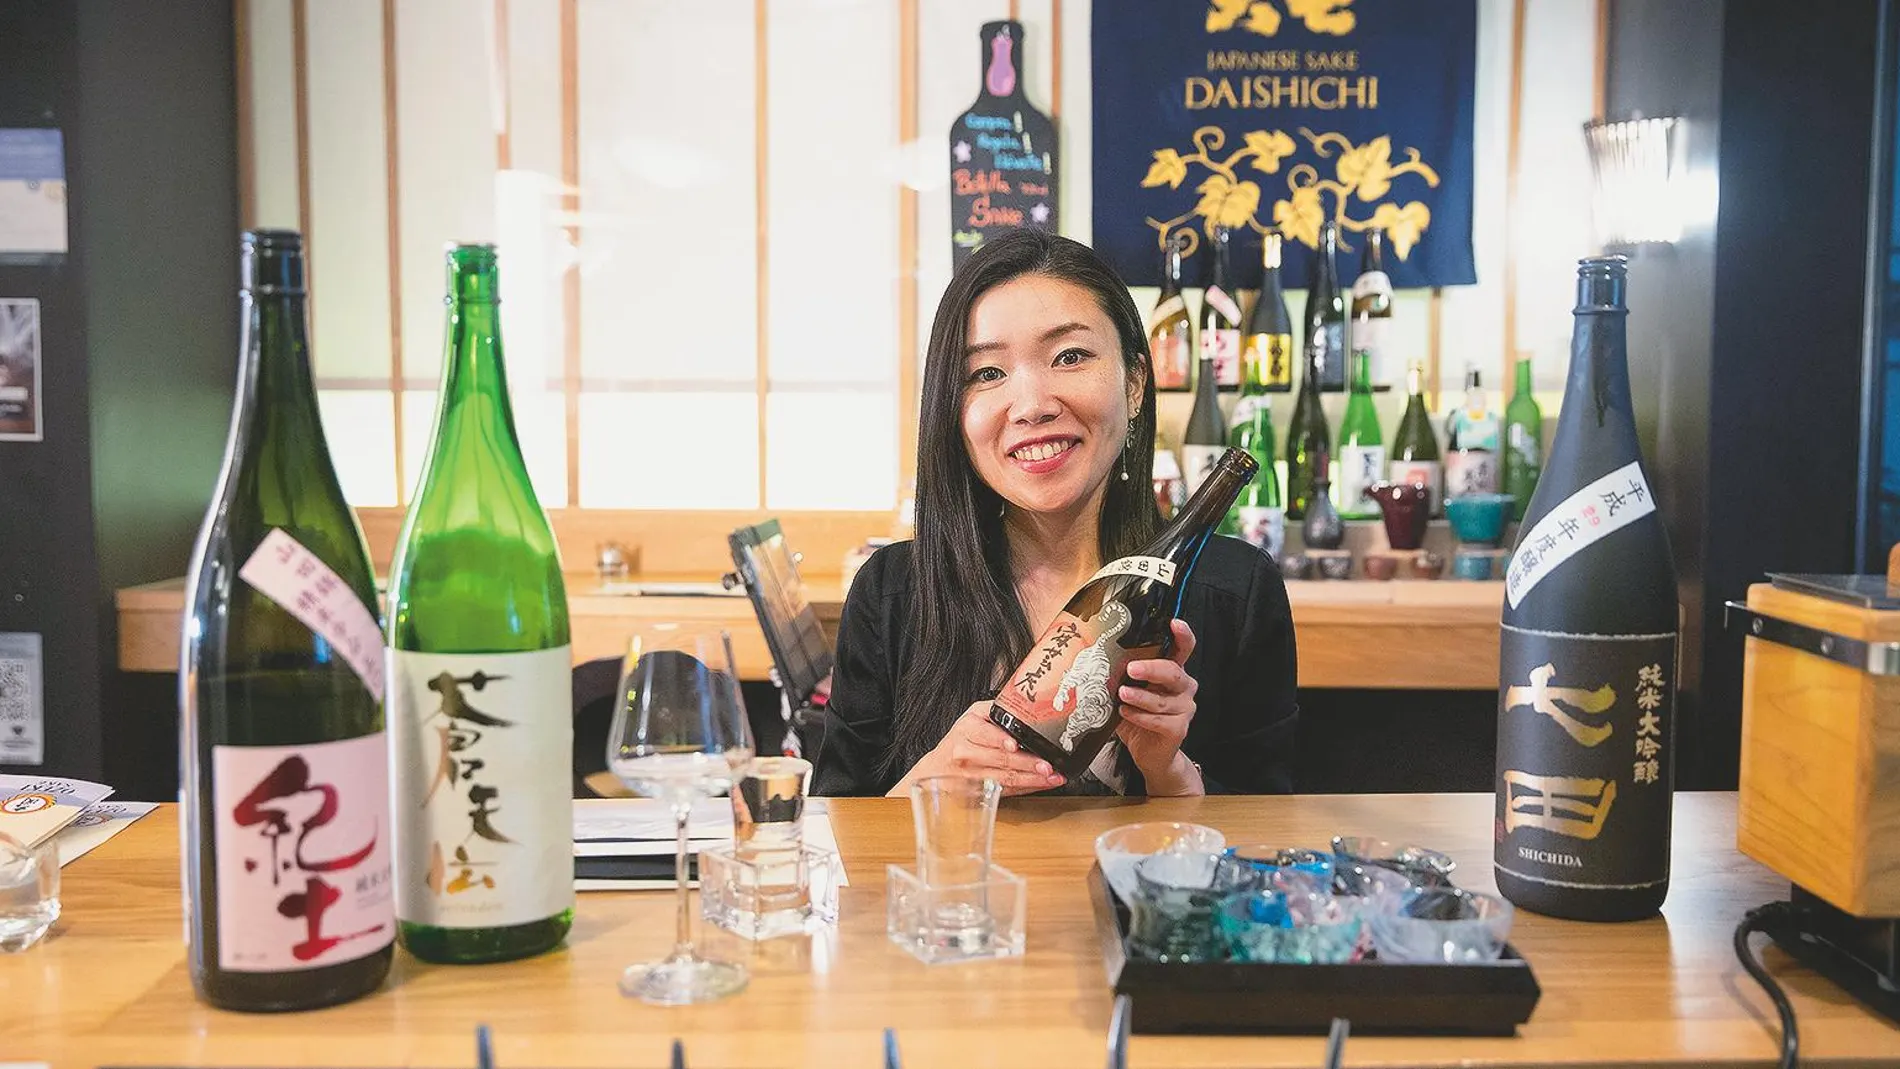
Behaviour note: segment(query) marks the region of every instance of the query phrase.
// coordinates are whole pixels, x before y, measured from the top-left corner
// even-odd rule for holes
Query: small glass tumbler
[[[1127,944],[1132,956],[1164,962],[1220,961],[1227,956],[1226,943],[1216,925],[1216,913],[1229,894],[1259,888],[1262,876],[1253,867],[1216,853],[1163,852],[1140,861],[1136,867],[1136,888],[1131,904],[1131,917]]]
[[[1002,790],[997,780],[954,776],[923,778],[912,785],[911,794],[917,851],[917,879],[927,889],[943,889],[930,897],[931,915],[926,918],[926,937],[956,946],[989,944],[994,930],[987,894],[995,821]]]
[[[1276,875],[1304,877],[1314,891],[1330,895],[1335,867],[1334,856],[1325,852],[1306,849],[1291,849],[1256,844],[1227,847],[1226,853],[1237,861],[1249,865],[1262,872],[1263,878],[1269,881]]]
[[[1456,861],[1442,852],[1372,837],[1335,837],[1332,841],[1334,855],[1341,861],[1358,861],[1391,869],[1404,875],[1418,888],[1452,887],[1451,873],[1456,869]]]
[[[1235,961],[1295,964],[1336,964],[1354,961],[1362,952],[1361,933],[1365,922],[1360,910],[1346,900],[1311,892],[1256,889],[1229,895],[1217,915],[1217,924],[1226,941],[1229,954]]]
[[[1399,898],[1382,900],[1369,912],[1373,939],[1380,960],[1391,962],[1468,963],[1495,960],[1500,956],[1512,924],[1515,909],[1503,898],[1454,888],[1411,890]]]
[[[31,849],[6,834],[0,834],[0,953],[25,951],[42,939],[60,915],[60,861],[56,838],[50,838]]]
[[[1143,858],[1163,852],[1219,853],[1225,845],[1224,836],[1218,830],[1201,825],[1175,822],[1150,822],[1117,827],[1101,834],[1095,841],[1096,857],[1112,890],[1123,903],[1131,901],[1135,888],[1135,867]]]
[[[803,859],[802,826],[812,765],[797,757],[755,757],[740,767],[730,790],[734,819],[734,858],[756,877],[755,885],[741,889],[741,897],[751,897],[750,911],[766,918],[778,913],[803,915],[810,910],[808,883],[799,869]]]

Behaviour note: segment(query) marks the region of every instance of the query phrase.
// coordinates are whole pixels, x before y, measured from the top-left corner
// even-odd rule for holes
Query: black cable
[[[1732,943],[1741,965],[1769,996],[1779,1017],[1782,1034],[1780,1069],[1794,1069],[1799,1063],[1799,1040],[1795,1012],[1783,989],[1767,971],[1753,952],[1748,941],[1750,934],[1766,933],[1798,919],[1799,912],[1790,902],[1774,902],[1747,912],[1735,931]]]

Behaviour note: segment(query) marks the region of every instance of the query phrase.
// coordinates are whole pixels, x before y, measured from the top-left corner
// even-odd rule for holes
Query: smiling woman
[[[1074,592],[1106,562],[1133,554],[1156,534],[1161,520],[1150,492],[1156,409],[1150,359],[1139,314],[1119,277],[1086,245],[1025,229],[986,244],[953,278],[938,309],[928,348],[919,426],[916,539],[880,550],[853,581],[841,624],[827,730],[815,765],[814,792],[826,794],[896,793],[922,776],[948,773],[993,776],[1010,792],[1197,794],[1209,791],[1271,792],[1290,789],[1287,766],[1297,716],[1294,641],[1284,586],[1267,555],[1236,539],[1210,539],[1184,592],[1171,657],[1132,662],[1128,673],[1144,685],[1121,690],[1123,726],[1095,766],[1071,783],[987,719],[991,697]]]

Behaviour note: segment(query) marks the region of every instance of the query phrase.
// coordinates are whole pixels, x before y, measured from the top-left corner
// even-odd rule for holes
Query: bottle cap
[[[259,229],[245,232],[241,239],[240,282],[242,290],[259,296],[303,295],[306,291],[302,236],[294,230]]]
[[[449,243],[445,248],[448,277],[446,302],[452,303],[457,301],[499,303],[496,246],[489,244],[465,244]]]
[[[1627,310],[1625,295],[1628,258],[1620,255],[1585,258],[1579,261],[1577,313]]]

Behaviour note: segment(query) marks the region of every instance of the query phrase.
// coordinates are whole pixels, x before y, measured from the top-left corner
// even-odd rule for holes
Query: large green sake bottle
[[[388,597],[389,706],[399,935],[409,953],[431,962],[474,963],[525,957],[559,945],[573,921],[569,619],[556,543],[521,456],[503,370],[495,249],[485,245],[460,245],[448,250],[447,345],[433,442],[392,563]]]

